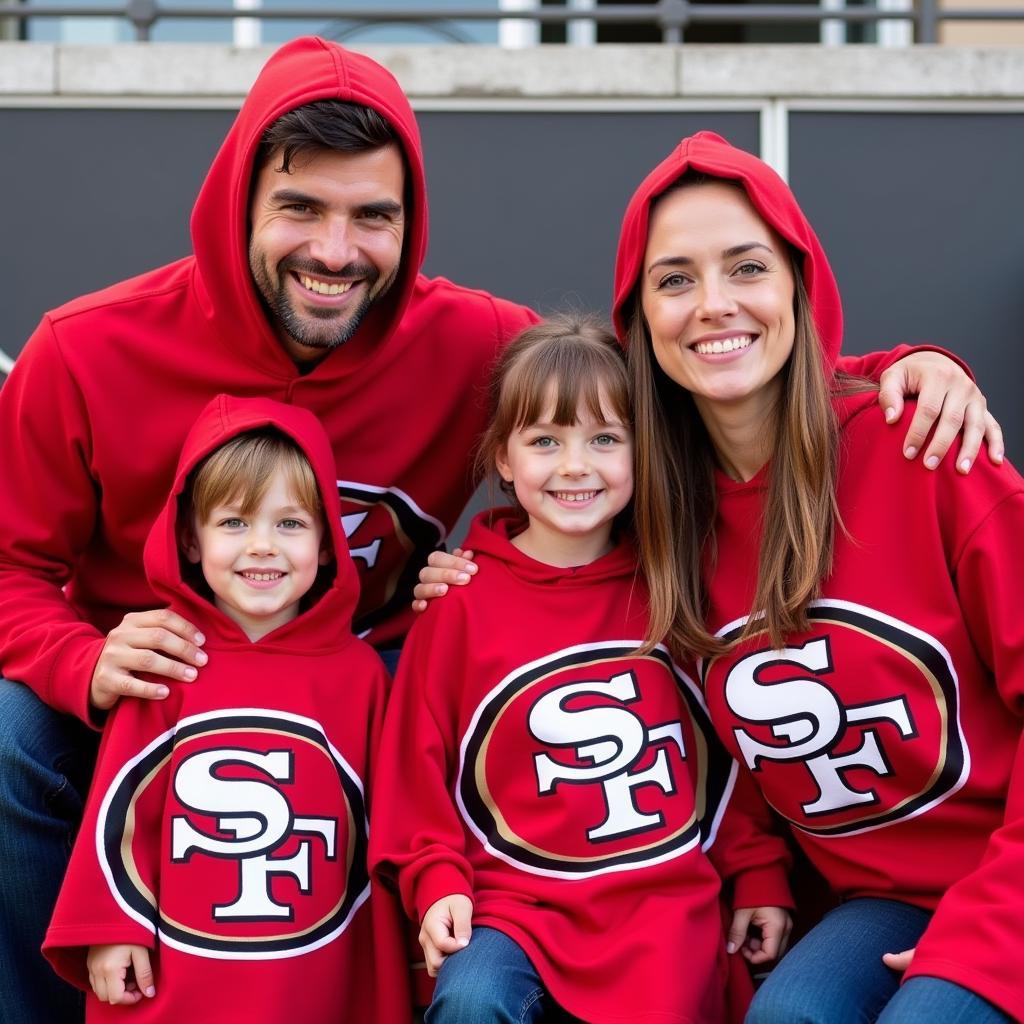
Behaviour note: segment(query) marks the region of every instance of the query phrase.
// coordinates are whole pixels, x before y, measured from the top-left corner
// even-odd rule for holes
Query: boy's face
[[[313,584],[319,566],[327,562],[330,554],[322,547],[323,527],[320,519],[297,503],[280,468],[274,475],[259,507],[251,516],[243,516],[239,508],[230,504],[215,507],[205,523],[195,519],[192,536],[186,540],[185,555],[194,564],[200,564],[205,578],[215,596],[216,606],[240,626],[254,642],[297,616],[299,602]]]

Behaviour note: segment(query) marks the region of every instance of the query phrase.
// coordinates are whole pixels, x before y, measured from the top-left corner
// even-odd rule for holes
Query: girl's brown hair
[[[200,521],[206,521],[216,507],[229,504],[236,505],[243,515],[251,515],[259,506],[276,471],[282,469],[294,500],[308,512],[322,521],[323,505],[314,473],[304,453],[289,437],[272,427],[248,432],[235,436],[204,459],[192,472],[185,493],[185,510],[188,517],[180,520],[183,526],[191,527],[191,513]]]
[[[667,376],[654,359],[649,332],[641,308],[638,287],[630,303],[628,362],[633,393],[637,453],[634,520],[639,553],[650,591],[650,639],[664,640],[677,656],[715,656],[730,647],[707,630],[708,595],[704,572],[714,572],[717,503],[714,448],[691,396]],[[793,258],[795,333],[793,352],[782,371],[784,384],[768,448],[773,453],[762,523],[757,583],[750,618],[736,644],[754,633],[766,632],[774,648],[784,646],[784,635],[808,628],[806,612],[832,568],[836,527],[840,523],[836,497],[838,430],[830,394],[831,377],[826,369],[799,266]]]
[[[524,330],[506,348],[494,368],[489,391],[491,419],[476,451],[477,476],[489,476],[512,434],[548,414],[550,401],[554,399],[553,423],[562,426],[576,424],[581,406],[599,421],[613,414],[625,425],[632,425],[628,378],[622,350],[614,336],[595,318],[580,314],[560,314]],[[513,485],[501,481],[502,491],[515,502]],[[602,408],[602,396],[609,407]]]

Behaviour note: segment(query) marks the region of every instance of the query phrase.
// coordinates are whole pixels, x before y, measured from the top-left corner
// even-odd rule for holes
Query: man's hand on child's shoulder
[[[191,624],[168,608],[128,613],[108,635],[96,665],[90,685],[90,704],[97,710],[109,710],[121,697],[130,696],[153,700],[163,700],[170,692],[166,685],[145,681],[136,677],[135,673],[142,672],[180,682],[191,682],[197,678],[197,670],[207,663],[207,655],[200,649],[206,638]]]

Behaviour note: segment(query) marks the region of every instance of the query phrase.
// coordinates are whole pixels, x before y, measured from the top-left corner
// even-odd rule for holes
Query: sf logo
[[[300,893],[311,893],[311,855],[313,842],[323,843],[326,860],[336,859],[338,822],[335,818],[297,816],[278,784],[293,782],[293,753],[288,750],[257,751],[241,748],[223,748],[196,753],[182,760],[173,779],[174,793],[181,805],[198,814],[213,817],[218,835],[199,830],[185,815],[171,818],[171,860],[184,863],[197,853],[238,861],[238,884],[235,899],[212,908],[215,920],[293,920],[293,906],[278,902],[272,897],[270,881],[273,876],[289,875],[296,880]],[[297,850],[290,857],[273,854],[293,836],[298,837]],[[225,777],[223,769],[247,766],[254,770],[249,777]],[[262,775],[270,781],[251,776]]]
[[[586,831],[590,841],[608,840],[656,828],[665,823],[661,812],[644,813],[636,804],[635,789],[652,784],[669,796],[677,790],[665,744],[672,744],[685,757],[681,722],[672,721],[650,727],[626,706],[640,699],[633,671],[624,671],[605,681],[576,681],[551,690],[538,699],[529,713],[528,725],[533,738],[547,746],[568,749],[577,764],[565,764],[544,752],[533,755],[539,795],[551,795],[560,783],[569,785],[596,784],[602,788],[606,813],[605,819]],[[616,702],[576,706],[596,696]],[[647,768],[638,767],[648,750],[655,752]]]
[[[879,723],[895,729],[903,740],[913,739],[917,734],[907,700],[903,696],[856,705],[843,704],[829,687],[809,676],[771,683],[761,682],[767,670],[795,667],[820,677],[834,671],[829,641],[825,637],[811,640],[801,646],[756,652],[740,659],[726,676],[724,697],[733,714],[747,722],[765,726],[775,742],[764,742],[744,727],[733,730],[743,760],[751,770],[757,771],[762,761],[803,762],[817,787],[817,797],[800,805],[805,815],[812,816],[880,802],[875,790],[858,791],[847,784],[842,773],[851,768],[867,768],[882,778],[893,773],[879,740]],[[843,742],[851,725],[864,726],[857,747],[841,754],[834,752]]]

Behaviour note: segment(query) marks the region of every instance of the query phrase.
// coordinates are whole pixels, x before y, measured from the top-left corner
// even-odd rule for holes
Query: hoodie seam
[[[337,77],[339,85],[339,89],[347,93],[354,92],[348,79],[348,75],[340,54],[337,49],[328,46],[321,42],[321,44],[331,57]]]
[[[157,297],[190,288],[191,281],[177,281],[163,286],[136,292],[119,298],[102,298],[102,292],[95,293],[95,300],[84,306],[77,305],[83,300],[76,300],[74,310],[61,307],[49,311],[44,315],[53,324],[81,316],[93,314],[98,310],[106,310],[113,307],[144,302]],[[189,260],[195,257],[184,257]]]

